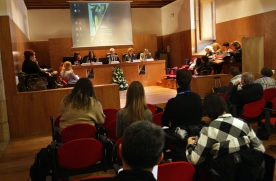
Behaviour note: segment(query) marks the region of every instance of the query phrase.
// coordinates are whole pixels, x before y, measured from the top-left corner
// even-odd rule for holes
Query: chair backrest
[[[140,54],[144,52],[138,52],[137,57],[137,59],[140,59]]]
[[[274,97],[275,99],[276,95],[276,88],[270,88],[263,90],[263,97],[266,101],[267,102],[271,102]]]
[[[262,99],[246,104],[243,106],[242,117],[246,119],[247,118],[255,118],[261,115],[263,111],[262,107],[263,108],[264,108],[266,103],[265,99],[262,98]]]
[[[112,121],[116,119],[116,114],[117,116],[118,109],[114,109],[110,108],[111,109],[104,109],[103,112],[104,113],[106,117],[105,116],[105,121],[103,125],[104,128],[106,128],[108,124]]]
[[[222,93],[218,92],[220,93],[218,93],[225,101],[227,97],[226,94]]]
[[[170,180],[177,181],[193,181],[194,179],[195,169],[193,165],[191,163],[182,161],[183,162],[172,162],[159,165],[158,166],[157,180],[160,181],[166,181]]]
[[[70,125],[66,127],[62,130],[60,134],[62,144],[72,140],[83,138],[96,138],[96,129],[93,125],[86,123],[80,123],[76,124]]]
[[[116,159],[121,159],[119,152],[119,145],[122,144],[123,137],[121,137],[116,141],[115,146],[115,150],[114,148],[115,154],[114,152],[115,158]]]
[[[54,126],[58,128],[59,128],[59,126],[61,115],[60,115],[55,119],[54,124]]]
[[[96,163],[101,160],[103,155],[102,152],[102,143],[92,138],[81,138],[83,139],[78,139],[70,141],[64,144],[59,148],[57,152],[59,165],[61,168],[72,169],[83,169],[88,167]]]
[[[156,115],[155,114],[156,108],[153,104],[147,104],[148,109],[152,112],[152,116]]]
[[[162,127],[161,119],[163,114],[163,112],[162,112],[155,114],[153,117],[153,123],[157,125]]]
[[[107,138],[108,138],[113,142],[115,142],[117,140],[116,133],[116,119],[112,121],[107,125],[106,129],[107,131]]]
[[[127,53],[123,53],[122,58],[123,63],[125,60],[125,56],[126,58]]]

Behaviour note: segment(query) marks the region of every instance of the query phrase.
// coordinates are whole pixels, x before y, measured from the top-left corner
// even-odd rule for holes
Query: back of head
[[[204,55],[204,56],[201,57],[201,60],[205,63],[209,62],[209,61],[208,57]]]
[[[243,80],[246,85],[250,84],[254,84],[254,74],[250,72],[244,72],[242,75],[241,80]]]
[[[231,67],[229,71],[229,72],[233,77],[239,75],[240,73],[240,71],[238,67]]]
[[[28,50],[24,51],[24,55],[25,59],[30,59],[31,56],[34,56],[35,53],[34,52],[32,49],[26,49]]]
[[[67,61],[63,63],[63,66],[62,71],[68,70],[72,70],[72,66],[71,62]]]
[[[220,49],[220,45],[217,43],[213,43],[212,46],[213,50],[216,51]]]
[[[234,49],[240,49],[241,47],[241,46],[240,42],[236,41],[234,41],[230,44],[234,47],[236,48]]]
[[[269,77],[271,77],[273,74],[272,70],[268,67],[263,67],[261,71],[261,75]]]
[[[122,152],[121,150],[123,160],[133,169],[140,170],[145,169],[152,168],[156,165],[161,154],[164,146],[165,138],[164,132],[162,128],[148,121],[140,121],[130,125],[125,131],[123,136],[122,147]]]
[[[181,69],[177,71],[176,80],[179,87],[188,87],[190,84],[192,77],[192,75],[190,71],[186,69]]]
[[[229,43],[228,42],[224,42],[222,45],[222,46],[229,47]]]
[[[72,90],[72,94],[83,94],[81,95],[86,96],[93,97],[94,95],[94,91],[92,83],[88,78],[80,78],[77,82]]]
[[[214,51],[212,46],[207,46],[203,49],[206,51],[207,49],[211,52],[215,52]]]
[[[210,94],[207,94],[204,98],[203,108],[207,116],[211,118],[211,120],[213,120],[219,118],[217,117],[228,111],[226,102],[219,94],[214,93]]]

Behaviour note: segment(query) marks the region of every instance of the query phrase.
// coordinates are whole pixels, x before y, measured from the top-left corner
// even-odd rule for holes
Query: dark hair
[[[229,111],[228,110],[226,102],[219,94],[213,93],[211,94],[207,94],[204,99],[203,107],[205,112],[207,116],[211,118],[211,120],[215,120],[216,119],[225,112]]]
[[[125,162],[133,169],[137,170],[141,170],[146,168],[150,168],[154,167],[157,163],[158,159],[162,153],[164,145],[165,140],[165,136],[164,132],[162,128],[148,121],[141,121],[130,124],[132,125],[128,126],[124,133],[122,143],[122,156]]]
[[[241,48],[241,46],[240,42],[236,41],[234,41],[230,44],[235,47],[236,50]]]
[[[261,75],[268,76],[266,77],[271,77],[273,74],[272,70],[268,67],[263,67],[261,71]]]
[[[96,96],[95,95],[92,82],[87,78],[80,78],[75,85],[70,94],[69,94],[63,99],[65,107],[70,103],[72,103],[72,107],[78,109],[89,109],[91,105],[91,97],[95,98],[97,100]]]
[[[34,56],[35,52],[31,49],[27,49],[24,53],[25,59],[30,59],[31,56]]]
[[[79,52],[75,52],[74,54],[74,58],[76,61],[79,54],[80,56],[80,53]]]
[[[201,61],[202,59],[204,63],[208,63],[209,59],[208,56],[204,55],[201,57]]]
[[[88,55],[90,59],[95,57],[96,56],[94,52],[93,51],[89,51]],[[90,55],[93,54],[93,56]]]
[[[179,87],[185,87],[189,86],[191,81],[192,75],[190,71],[186,69],[181,69],[177,71],[176,78],[177,83]]]
[[[227,42],[225,42],[221,45],[224,46],[225,46],[229,47],[229,43]]]
[[[240,74],[240,71],[238,67],[236,67],[232,66],[234,67],[230,67],[229,73],[234,77],[235,76]]]

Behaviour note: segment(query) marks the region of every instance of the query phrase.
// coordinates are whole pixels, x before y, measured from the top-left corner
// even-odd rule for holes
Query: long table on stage
[[[108,84],[112,83],[113,73],[113,68],[116,67],[120,67],[123,71],[124,76],[128,83],[130,83],[133,81],[139,81],[145,86],[152,86],[157,85],[157,81],[160,81],[165,73],[165,60],[160,60],[156,61],[135,62],[127,63],[114,64],[92,65],[73,66],[74,73],[80,77],[89,77],[87,76],[94,77],[91,79],[94,85],[107,84]],[[146,70],[140,73],[139,67],[141,67],[144,66],[145,69]]]
[[[207,94],[212,92],[212,88],[215,87],[214,77],[220,77],[221,86],[228,86],[229,82],[230,82],[231,76],[228,74],[215,74],[213,75],[193,76],[192,78],[191,85],[191,91],[194,92],[195,92],[201,96],[202,98]],[[216,85],[218,88],[219,86],[219,82],[217,79]]]

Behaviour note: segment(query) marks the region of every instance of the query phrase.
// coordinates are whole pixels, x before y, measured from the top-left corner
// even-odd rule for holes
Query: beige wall
[[[195,23],[191,24],[191,16],[192,14],[192,19],[194,19],[193,13],[195,12],[192,10],[191,12],[191,7],[193,8],[193,1],[191,0],[179,0],[173,2],[168,5],[161,8],[162,28],[162,35],[166,35],[175,33],[187,30],[194,28],[194,24]]]
[[[216,0],[216,22],[219,23],[228,21],[245,17],[262,13],[271,11],[276,10],[276,0],[233,0],[229,1],[225,0]]]
[[[46,41],[51,38],[68,38],[72,36],[70,18],[70,13],[69,9],[47,9],[43,10],[28,10],[29,24],[30,37],[30,41]],[[161,29],[161,18],[160,9],[156,8],[148,8],[142,9],[138,8],[134,8],[132,11],[132,20],[133,34],[154,34],[161,35],[162,30]]]

